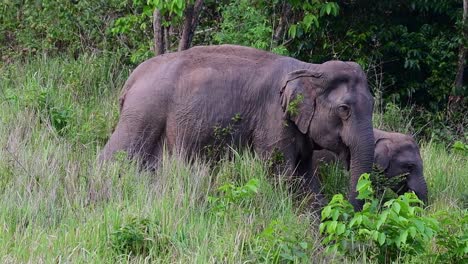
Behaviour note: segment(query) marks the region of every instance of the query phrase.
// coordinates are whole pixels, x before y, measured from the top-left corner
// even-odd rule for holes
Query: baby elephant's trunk
[[[414,191],[417,196],[421,200],[426,204],[427,204],[428,195],[428,191],[426,182],[422,174],[410,174],[407,180],[407,184],[409,191]]]

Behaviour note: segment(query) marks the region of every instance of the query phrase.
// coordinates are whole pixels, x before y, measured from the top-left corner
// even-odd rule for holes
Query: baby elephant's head
[[[423,163],[420,154],[419,148],[413,137],[399,133],[392,133],[374,129],[375,143],[375,152],[374,161],[384,172],[387,177],[393,177],[405,174],[407,175],[402,182],[392,189],[397,193],[402,194],[408,191],[414,191],[418,198],[426,203],[428,192],[426,182],[423,173]]]

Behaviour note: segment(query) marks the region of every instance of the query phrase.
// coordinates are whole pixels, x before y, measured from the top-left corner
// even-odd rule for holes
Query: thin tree
[[[181,38],[179,42],[178,50],[181,51],[190,48],[191,44],[196,28],[198,24],[199,18],[203,5],[204,0],[197,0],[192,4],[188,4],[184,12],[184,21],[182,33]]]
[[[454,84],[456,90],[460,90],[463,85],[463,81],[466,56],[466,49],[465,44],[467,40],[468,36],[468,27],[466,23],[466,19],[468,11],[468,0],[464,0],[463,2],[463,6],[462,29],[462,40],[459,48],[458,63],[458,68]]]
[[[164,29],[162,26],[161,17],[161,13],[159,9],[155,8],[153,14],[153,24],[154,44],[154,51],[156,55],[160,55],[165,53],[165,44]]]

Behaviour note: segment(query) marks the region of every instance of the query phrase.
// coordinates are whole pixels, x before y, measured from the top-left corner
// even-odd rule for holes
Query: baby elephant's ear
[[[308,70],[298,70],[288,74],[283,81],[282,87],[280,91],[281,101],[281,105],[286,118],[294,122],[300,131],[302,133],[306,135],[315,110],[315,100],[320,86],[322,73]]]
[[[389,139],[385,138],[381,138],[376,141],[375,146],[374,163],[376,163],[381,169],[386,170],[389,166],[389,165],[391,158],[390,146],[389,146],[391,142]]]

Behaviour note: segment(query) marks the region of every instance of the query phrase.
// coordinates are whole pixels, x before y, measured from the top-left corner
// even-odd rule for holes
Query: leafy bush
[[[396,1],[369,1],[364,3],[357,1],[340,3],[340,13],[338,17],[327,16],[323,18],[322,26],[313,31],[307,32],[288,46],[289,51],[294,51],[295,57],[307,61],[321,62],[332,59],[349,60],[357,61],[369,74],[369,78],[378,78],[376,84],[382,88],[384,102],[394,102],[405,105],[415,103],[433,111],[443,109],[449,95],[461,95],[466,94],[466,86],[455,92],[453,84],[457,70],[457,54],[461,43],[466,42],[462,36],[462,27],[460,22],[462,17],[462,6],[460,1],[453,0],[441,1],[414,1],[408,6],[404,0]],[[433,23],[433,17],[437,17],[437,23]],[[356,14],[369,14],[364,17]],[[374,73],[373,68],[377,69]]]
[[[453,145],[452,144],[452,149],[454,152],[458,152],[462,154],[468,154],[468,144],[466,144],[461,141],[455,141]]]
[[[162,233],[158,224],[146,218],[141,218],[133,217],[112,232],[110,238],[110,244],[112,249],[119,254],[134,255],[142,255],[146,256],[150,254],[150,250],[157,253],[165,253],[170,245],[170,240]]]
[[[343,198],[342,194],[335,195],[327,206],[322,210],[322,222],[319,228],[321,233],[326,235],[323,243],[331,251],[335,250],[347,256],[354,257],[369,253],[380,261],[394,260],[398,257],[425,254],[428,246],[438,230],[438,223],[434,218],[422,216],[423,209],[417,205],[422,203],[414,193],[407,193],[395,199],[390,200],[381,205],[381,201],[375,198],[371,183],[369,174],[363,174],[360,178],[357,186],[358,198],[366,201],[361,212],[355,212],[351,204]]]
[[[462,211],[444,211],[436,212],[434,216],[439,222],[441,227],[436,236],[436,242],[437,246],[434,252],[429,253],[429,257],[433,259],[437,259],[438,262],[445,263],[463,263],[463,262],[468,254],[468,210],[466,209]]]
[[[230,183],[225,184],[218,188],[219,193],[218,197],[212,196],[208,196],[208,201],[211,205],[211,209],[218,215],[224,215],[229,208],[234,205],[240,205],[245,202],[249,201],[252,198],[258,193],[259,180],[254,178],[248,181],[245,185],[241,186],[235,186],[234,184]]]
[[[119,12],[130,12],[127,4],[119,0],[103,1],[91,1],[87,0],[75,1],[66,1],[45,0],[24,2],[12,1],[0,1],[0,33],[0,51],[5,54],[16,56],[24,53],[29,54],[37,52],[55,53],[62,52],[77,55],[84,50],[94,52],[106,49],[112,50],[116,47],[115,40],[110,37],[107,28]]]
[[[287,225],[280,220],[273,220],[261,233],[254,238],[254,241],[251,246],[255,254],[260,262],[269,263],[303,263],[308,262],[309,258],[308,251],[311,247],[309,242],[307,242],[307,234],[302,233],[295,229],[294,225]]]
[[[267,18],[259,9],[252,5],[251,1],[243,0],[237,0],[224,7],[222,14],[222,21],[220,27],[220,31],[215,34],[214,39],[217,44],[236,44],[253,47],[265,50],[270,49],[272,29],[268,24],[270,23]]]
[[[50,119],[51,124],[56,130],[59,134],[63,135],[68,127],[74,114],[73,108],[69,106],[62,107],[58,107],[54,106],[54,107],[49,108],[48,114]]]

